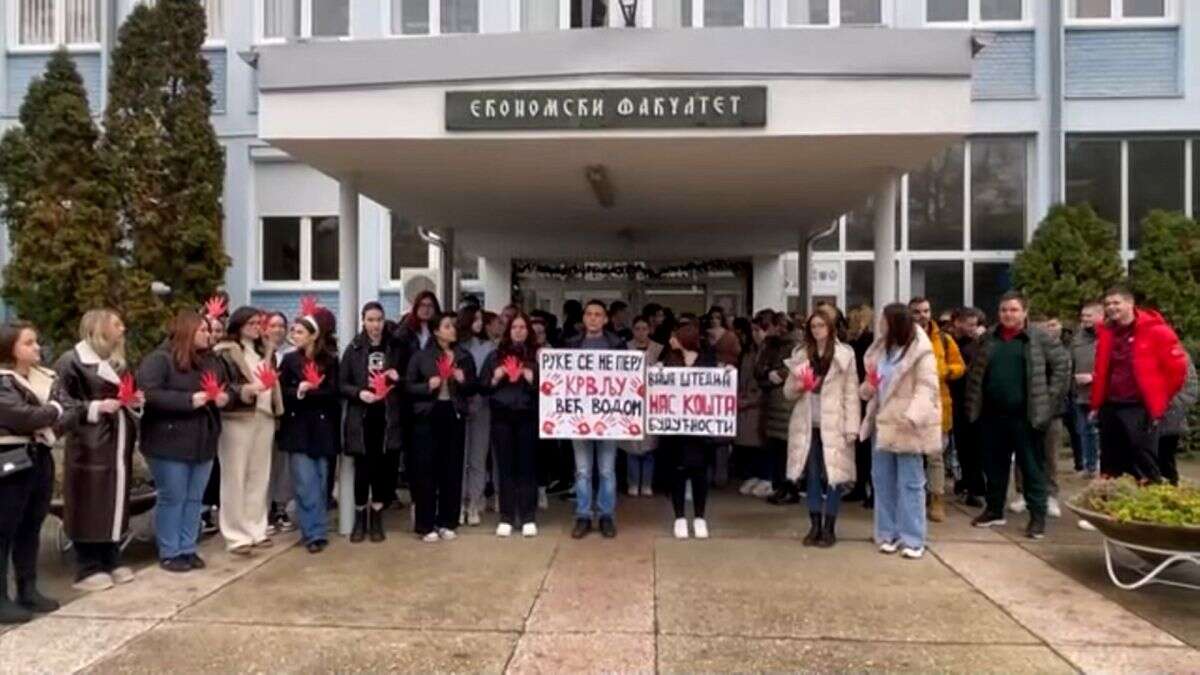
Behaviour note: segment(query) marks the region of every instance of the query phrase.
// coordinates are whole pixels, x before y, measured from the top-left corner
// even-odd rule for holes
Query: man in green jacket
[[[1023,474],[1025,495],[1030,517],[1025,536],[1035,539],[1044,538],[1047,507],[1046,469],[1042,438],[1055,413],[1055,408],[1065,394],[1070,376],[1067,353],[1064,347],[1027,321],[1028,301],[1019,293],[1011,290],[1001,298],[998,326],[983,337],[976,357],[967,376],[966,402],[970,421],[979,425],[987,483],[986,507],[971,523],[978,528],[1005,525],[1004,508],[1013,453]]]

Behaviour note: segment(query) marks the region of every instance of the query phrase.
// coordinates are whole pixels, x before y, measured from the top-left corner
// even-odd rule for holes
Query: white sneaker
[[[642,497],[653,497],[654,493],[651,486],[647,485],[642,487],[640,493]]]
[[[1062,514],[1059,502],[1056,497],[1048,497],[1047,502],[1047,514],[1051,517],[1060,519]]]
[[[529,522],[523,524],[522,529],[522,536],[527,538],[534,537],[538,536],[538,529],[535,523]]]
[[[447,528],[440,528],[437,532],[437,536],[441,539],[447,541],[454,540],[457,536],[456,532]]]
[[[694,536],[698,539],[705,539],[709,538],[709,533],[706,520],[702,518],[694,518],[693,523]]]
[[[630,485],[627,490],[627,494],[632,497],[636,497],[639,496],[639,487],[632,485]]]
[[[1017,496],[1008,506],[1010,511],[1017,514],[1024,513],[1027,509],[1026,501],[1023,496]]]
[[[466,522],[468,526],[479,526],[481,523],[481,515],[478,509],[472,508],[467,510]]]
[[[1078,528],[1085,531],[1094,532],[1098,530],[1093,524],[1086,520],[1080,519],[1077,524]]]
[[[126,584],[131,582],[135,579],[135,574],[131,568],[124,566],[116,568],[112,571],[111,576],[114,583],[119,584]]]
[[[878,549],[880,553],[888,555],[894,554],[899,550],[900,546],[898,542],[886,542],[879,544]]]
[[[738,491],[740,495],[749,496],[760,481],[755,478],[749,478],[743,482]]]
[[[512,525],[508,523],[503,522],[498,524],[496,531],[496,537],[506,538],[512,535]]]
[[[752,496],[760,498],[765,498],[770,496],[774,493],[774,489],[771,483],[765,480],[759,480],[757,484],[751,492]]]
[[[540,510],[548,510],[548,495],[547,497],[546,487],[538,487],[538,495],[537,508]]]
[[[426,543],[435,543],[441,541],[437,532],[429,532],[422,537],[422,541]]]
[[[687,539],[689,536],[687,524],[687,520],[683,518],[677,518],[674,523],[674,537],[677,539]]]
[[[75,583],[71,586],[76,590],[87,592],[97,592],[107,590],[112,588],[114,584],[113,578],[107,573],[101,572],[97,572]]]
[[[901,556],[907,559],[911,559],[915,560],[923,557],[924,549],[923,547],[919,548],[914,548],[904,547],[901,551]]]

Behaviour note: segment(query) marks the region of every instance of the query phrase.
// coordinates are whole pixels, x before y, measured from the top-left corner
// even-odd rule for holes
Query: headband
[[[303,316],[299,320],[309,327],[314,334],[314,335],[319,337],[321,332],[319,325],[312,316]]]

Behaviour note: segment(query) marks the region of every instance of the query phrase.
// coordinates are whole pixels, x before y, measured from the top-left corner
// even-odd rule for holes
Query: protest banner
[[[539,398],[540,421],[539,434],[542,439],[638,440],[644,439],[645,397],[645,356],[641,351],[544,349],[539,352],[540,379]]]
[[[647,433],[651,435],[691,435],[713,437],[733,437],[737,431],[737,370],[732,368],[685,368],[657,367],[648,369],[646,376],[648,405],[647,420]]]

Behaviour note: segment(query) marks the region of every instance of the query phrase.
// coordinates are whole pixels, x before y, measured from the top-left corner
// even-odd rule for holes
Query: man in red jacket
[[[1108,290],[1104,299],[1105,323],[1097,327],[1096,355],[1091,401],[1092,415],[1099,414],[1101,457],[1101,474],[1112,477],[1129,474],[1141,481],[1160,482],[1162,478],[1157,462],[1158,425],[1174,396],[1185,383],[1187,364],[1186,355],[1177,336],[1161,315],[1152,310],[1135,307],[1133,296],[1128,289],[1118,287]]]

